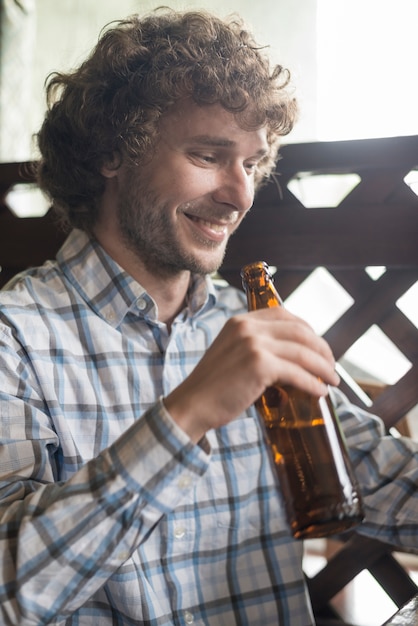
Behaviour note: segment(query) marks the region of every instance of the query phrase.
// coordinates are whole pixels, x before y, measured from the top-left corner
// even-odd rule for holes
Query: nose
[[[244,213],[250,209],[254,200],[254,177],[243,165],[235,164],[222,170],[219,174],[218,183],[214,192],[213,197],[216,202],[233,206],[235,210]]]

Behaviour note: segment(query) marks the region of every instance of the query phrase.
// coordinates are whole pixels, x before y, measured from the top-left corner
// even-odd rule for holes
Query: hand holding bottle
[[[197,441],[207,430],[227,424],[254,403],[267,387],[277,382],[292,385],[316,396],[324,395],[328,391],[322,380],[330,384],[338,384],[339,380],[334,370],[334,360],[328,344],[314,333],[308,324],[280,307],[261,310],[236,316],[229,320],[194,370],[165,400],[165,405],[172,416],[193,440]]]

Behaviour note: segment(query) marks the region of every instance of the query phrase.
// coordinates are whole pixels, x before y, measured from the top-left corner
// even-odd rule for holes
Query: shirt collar
[[[142,317],[148,316],[153,307],[155,311],[155,304],[145,289],[116,263],[95,240],[82,231],[76,229],[70,233],[57,255],[57,261],[65,275],[81,296],[97,314],[116,328],[130,311]],[[193,275],[189,286],[187,308],[183,314],[192,318],[214,305],[217,299],[217,292],[212,280],[206,276]]]

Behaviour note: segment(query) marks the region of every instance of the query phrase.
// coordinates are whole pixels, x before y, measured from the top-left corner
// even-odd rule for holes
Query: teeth
[[[201,220],[201,222],[212,230],[216,232],[222,232],[225,230],[225,226],[223,225],[218,224],[214,224],[210,222],[203,220]]]
[[[194,221],[198,221],[200,222],[212,230],[220,233],[224,231],[226,227],[226,225],[213,223],[203,219],[199,217],[193,216],[188,216]]]

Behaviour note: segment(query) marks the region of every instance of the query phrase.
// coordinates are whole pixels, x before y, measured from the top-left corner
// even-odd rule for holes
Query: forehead
[[[219,104],[200,106],[189,99],[175,104],[161,119],[161,130],[166,140],[172,140],[181,144],[194,143],[210,144],[212,139],[221,146],[242,149],[251,153],[268,152],[267,130],[265,126],[254,130],[246,130],[239,126],[233,114],[226,110]]]

